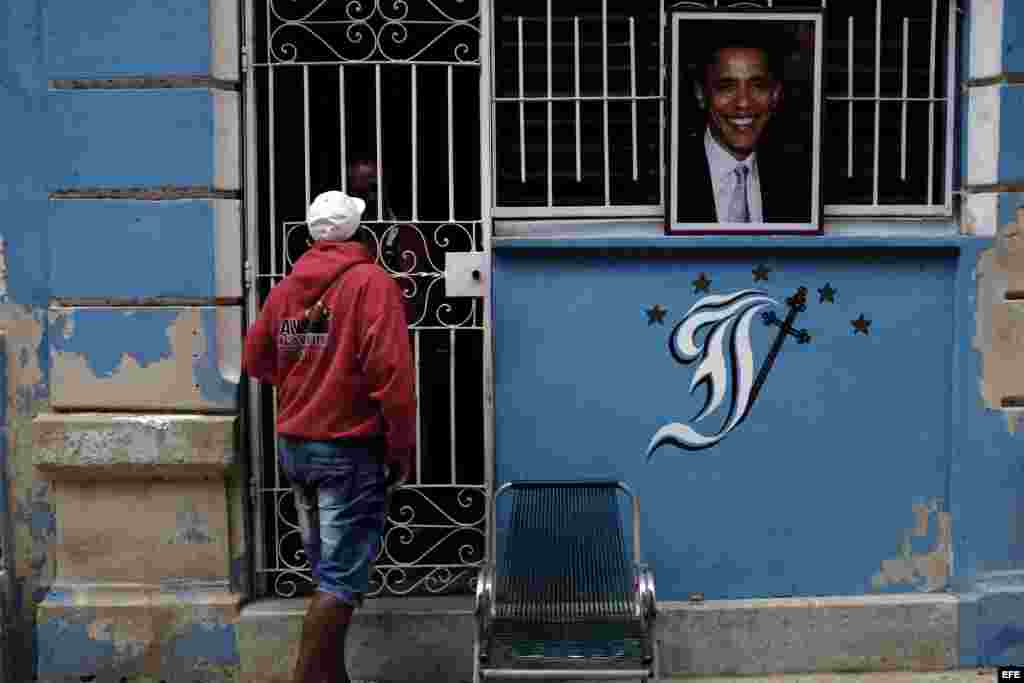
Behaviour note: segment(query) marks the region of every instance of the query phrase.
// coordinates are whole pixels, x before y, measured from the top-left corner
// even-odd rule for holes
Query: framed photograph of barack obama
[[[670,61],[667,144],[666,233],[671,234],[817,234],[821,233],[822,37],[822,12],[689,10],[667,12]]]

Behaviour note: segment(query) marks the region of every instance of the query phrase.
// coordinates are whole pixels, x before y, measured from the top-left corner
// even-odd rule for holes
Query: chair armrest
[[[634,595],[637,615],[647,627],[653,623],[657,615],[655,584],[653,571],[645,564],[636,564],[635,568]]]
[[[481,634],[486,634],[489,630],[494,615],[495,603],[495,569],[493,564],[488,563],[481,566],[477,579],[475,606],[474,614]]]

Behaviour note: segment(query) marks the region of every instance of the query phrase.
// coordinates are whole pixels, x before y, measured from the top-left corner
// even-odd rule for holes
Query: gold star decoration
[[[850,321],[854,328],[853,334],[863,333],[864,335],[868,335],[870,330],[869,329],[872,321],[865,318],[863,312],[858,319]]]
[[[752,270],[753,278],[755,282],[760,281],[768,281],[768,276],[772,269],[762,264]]]
[[[701,272],[697,280],[692,281],[694,288],[694,293],[708,292],[711,284],[712,280],[708,279],[705,273]]]
[[[648,326],[652,325],[656,322],[659,324],[664,324],[664,318],[668,310],[660,306],[660,304],[656,304],[652,308],[645,310],[648,317]]]
[[[819,288],[818,291],[820,296],[819,303],[823,303],[827,302],[831,303],[835,303],[835,297],[837,290],[831,287],[830,283],[826,283],[825,288]]]

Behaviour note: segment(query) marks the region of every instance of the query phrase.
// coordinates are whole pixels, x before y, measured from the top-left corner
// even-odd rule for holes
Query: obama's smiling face
[[[698,96],[706,110],[708,127],[713,137],[737,160],[744,160],[753,152],[765,128],[781,99],[781,85],[770,71],[766,53],[761,48],[729,47],[717,50],[716,59],[706,67],[704,82],[698,89]]]

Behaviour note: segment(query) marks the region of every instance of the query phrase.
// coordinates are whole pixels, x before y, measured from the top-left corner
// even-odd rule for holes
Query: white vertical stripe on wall
[[[998,75],[1002,70],[1002,55],[1004,7],[1005,0],[971,0],[968,9],[970,16],[970,49],[968,78],[980,78]]]
[[[970,185],[989,184],[998,182],[1000,144],[1001,86],[971,87],[968,98],[966,130],[960,133],[967,136],[966,183]],[[1003,19],[1005,0],[973,0],[968,5],[970,32],[967,78],[979,78],[995,76],[1002,72]],[[979,236],[994,236],[998,228],[998,194],[968,195],[965,201],[963,215],[963,231]]]

